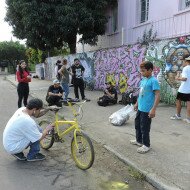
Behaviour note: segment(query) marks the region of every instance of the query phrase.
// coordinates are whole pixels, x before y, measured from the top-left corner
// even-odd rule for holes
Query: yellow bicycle
[[[54,142],[64,142],[64,137],[71,132],[73,132],[73,136],[71,142],[71,153],[74,160],[76,164],[80,169],[85,170],[89,169],[93,164],[95,156],[92,142],[90,139],[81,129],[78,122],[77,117],[80,113],[82,109],[81,109],[84,102],[80,103],[75,103],[77,104],[79,108],[79,112],[75,111],[77,110],[73,108],[73,103],[69,102],[67,102],[73,113],[75,119],[71,120],[59,119],[58,111],[62,108],[57,107],[53,109],[54,115],[55,117],[53,122],[51,121],[46,120],[40,121],[39,125],[40,125],[42,129],[44,129],[51,123],[53,123],[55,127],[51,130],[43,140],[41,140],[40,144],[42,148],[47,150],[53,146]]]

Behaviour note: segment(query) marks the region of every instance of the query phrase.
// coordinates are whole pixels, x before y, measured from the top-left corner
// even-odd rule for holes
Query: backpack
[[[108,106],[109,102],[108,97],[107,96],[103,96],[99,98],[97,102],[99,106],[103,106],[104,107]]]
[[[137,97],[132,95],[134,94],[131,92],[127,92],[122,94],[122,98],[119,102],[120,104],[125,105],[131,104],[135,104],[137,100]]]

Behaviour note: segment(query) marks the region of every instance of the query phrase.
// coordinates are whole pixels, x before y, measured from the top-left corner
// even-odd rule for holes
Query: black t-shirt
[[[118,98],[116,89],[113,87],[109,88],[106,88],[111,95],[115,94],[114,95],[114,99],[117,100]],[[105,92],[105,94],[106,94],[106,93]]]
[[[62,93],[63,93],[63,90],[61,86],[60,86],[57,88],[54,87],[54,85],[51,85],[48,90],[47,95],[48,96],[49,96],[48,93],[50,92],[55,94]]]
[[[77,65],[73,65],[71,66],[72,72],[74,75],[73,74],[73,79],[82,79],[82,74],[85,70],[85,69],[82,65],[76,66]]]

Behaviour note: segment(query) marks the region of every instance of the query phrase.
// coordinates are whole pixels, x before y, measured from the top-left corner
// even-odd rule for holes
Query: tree
[[[0,42],[0,61],[7,61],[13,68],[15,73],[16,69],[16,61],[21,60],[26,60],[26,56],[25,51],[26,53],[26,47],[18,42],[19,41],[15,42],[11,41],[7,42],[9,41],[3,41],[5,42]]]
[[[95,44],[97,41],[97,36],[105,34],[105,25],[107,22],[107,18],[105,12],[108,6],[114,5],[118,0],[6,0],[7,8],[7,12],[5,20],[13,27],[13,32],[16,37],[20,39],[25,39],[28,46],[35,49],[46,50],[51,50],[52,48],[56,48],[61,49],[64,42],[67,43],[70,49],[70,53],[76,53],[76,40],[77,34],[82,35],[81,41],[85,43],[91,44]]]

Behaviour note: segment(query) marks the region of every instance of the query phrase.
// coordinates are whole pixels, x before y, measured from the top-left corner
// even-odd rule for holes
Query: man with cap
[[[63,94],[63,90],[61,86],[60,85],[60,81],[57,79],[56,78],[53,82],[53,85],[50,86],[47,93],[46,98],[46,100],[49,104],[49,106],[55,105],[59,107],[62,107],[62,102],[59,101],[62,99]]]
[[[176,76],[176,80],[181,81],[181,84],[178,90],[177,96],[176,99],[176,114],[170,118],[173,120],[180,120],[182,119],[181,114],[181,110],[182,106],[181,103],[182,101],[186,102],[187,107],[186,116],[188,117],[183,120],[189,124],[190,124],[190,57],[189,55],[185,55],[183,58],[183,67],[184,67],[182,71],[181,76]]]
[[[111,82],[106,82],[105,84],[107,85],[106,89],[104,91],[104,95],[98,99],[98,105],[106,107],[104,106],[106,106],[110,104],[116,104],[118,99],[117,92],[115,88],[114,87]]]

